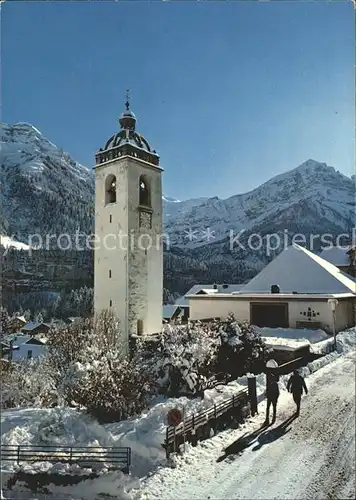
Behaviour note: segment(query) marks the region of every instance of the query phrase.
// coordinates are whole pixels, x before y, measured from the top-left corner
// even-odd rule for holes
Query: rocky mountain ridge
[[[164,258],[165,287],[173,292],[183,293],[193,284],[200,282],[242,282],[251,277],[269,261],[281,248],[268,252],[267,245],[270,235],[278,236],[284,246],[296,233],[305,234],[307,247],[311,235],[327,233],[333,238],[342,233],[351,234],[355,223],[355,179],[351,179],[329,166],[310,159],[292,170],[272,178],[252,191],[223,199],[217,197],[193,199],[182,201],[163,196],[164,230],[169,236]],[[24,123],[10,125],[2,123],[1,127],[0,176],[1,187],[0,200],[3,210],[0,214],[0,234],[6,234],[19,241],[27,243],[29,234],[74,234],[77,229],[88,235],[93,231],[94,213],[94,177],[92,171],[77,162],[47,139],[34,126]],[[44,281],[43,290],[57,274],[52,270]],[[21,269],[15,266],[13,257],[11,265],[16,267],[16,273],[26,270],[26,265],[22,262]],[[71,256],[72,271],[76,273],[75,257]],[[233,239],[240,234],[238,245]],[[65,257],[60,265],[67,265]],[[252,248],[248,241],[254,238]],[[33,273],[33,262],[30,266]]]

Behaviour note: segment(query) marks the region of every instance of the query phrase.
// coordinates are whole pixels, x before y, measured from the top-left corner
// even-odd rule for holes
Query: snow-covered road
[[[287,423],[287,419],[294,413],[295,407],[290,395],[284,391],[281,395],[277,423],[263,431],[258,430],[264,419],[264,402],[259,407],[260,415],[247,424],[244,429],[226,431],[202,443],[196,448],[189,448],[185,454],[177,459],[175,468],[163,468],[147,479],[136,496],[142,500],[161,499],[249,499],[342,499],[355,498],[355,352],[352,352],[319,370],[307,379],[309,395],[302,400],[301,416]],[[244,441],[240,441],[245,431]]]

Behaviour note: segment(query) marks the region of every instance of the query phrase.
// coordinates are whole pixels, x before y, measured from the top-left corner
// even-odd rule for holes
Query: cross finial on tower
[[[128,88],[126,91],[126,99],[125,106],[127,111],[129,111],[130,105],[130,91]]]

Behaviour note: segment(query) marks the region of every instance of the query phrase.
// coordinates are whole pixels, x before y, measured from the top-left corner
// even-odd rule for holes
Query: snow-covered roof
[[[322,250],[320,257],[332,264],[336,266],[348,266],[350,263],[350,259],[348,253],[352,247],[350,246],[331,246],[333,247],[328,247]]]
[[[189,303],[188,299],[184,296],[180,297],[175,300],[175,305],[182,307],[189,307]]]
[[[240,292],[234,293],[221,293],[208,295],[204,294],[187,295],[188,300],[195,299],[207,299],[214,297],[214,299],[229,299],[233,298],[237,300],[264,299],[280,301],[280,299],[297,300],[306,299],[310,300],[312,298],[316,300],[318,299],[325,300],[329,298],[343,299],[355,297],[355,293],[350,292],[346,293],[299,293],[295,292],[289,293],[275,293],[275,294],[263,292],[248,292],[244,293]]]
[[[21,322],[25,323],[27,322],[24,316],[17,316],[12,318],[11,317],[10,322],[17,320],[21,321]]]
[[[198,294],[213,295],[218,293],[218,290],[214,288],[203,288],[196,293]]]
[[[48,325],[42,322],[29,322],[21,329],[23,330],[30,331],[35,329],[39,327],[40,326],[44,326],[48,327],[51,325]]]
[[[11,334],[6,337],[6,341],[9,342],[13,341],[14,344],[19,345],[25,344],[27,342],[33,337],[29,335],[17,334]]]
[[[246,285],[242,284],[216,284],[218,285],[211,284],[207,284],[199,285],[199,284],[193,286],[185,295],[186,298],[189,295],[195,295],[200,292],[208,294],[217,293],[231,293],[240,291]]]
[[[299,294],[307,293],[316,294],[338,294],[351,293],[356,294],[356,281],[333,265],[310,251],[296,244],[294,244],[285,249],[256,276],[247,284],[242,288],[241,293],[270,293],[271,285],[279,285],[281,294],[297,292]]]
[[[312,344],[329,339],[331,336],[321,329],[292,328],[281,328],[259,327],[253,327],[268,344],[281,344],[285,345],[286,341],[292,345],[292,343]]]
[[[46,341],[46,339],[38,339],[34,337],[30,337],[30,339],[24,343],[27,343],[25,344],[41,345],[45,345]]]
[[[6,337],[6,342],[8,342],[13,341],[13,345],[20,346],[24,344],[30,344],[45,345],[47,340],[48,339],[42,338],[38,339],[30,335],[20,334],[11,334],[7,336]]]
[[[175,312],[178,307],[177,305],[167,304],[169,305],[163,305],[163,318],[171,318]]]

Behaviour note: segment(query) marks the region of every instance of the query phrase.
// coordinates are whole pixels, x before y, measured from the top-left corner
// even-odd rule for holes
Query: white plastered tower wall
[[[163,264],[162,195],[162,172],[157,154],[151,149],[146,140],[135,131],[136,118],[127,106],[127,111],[120,117],[121,131],[113,136],[96,156],[95,178],[96,182],[95,213],[95,230],[96,238],[94,270],[94,308],[96,314],[104,309],[111,309],[119,319],[124,341],[128,350],[130,334],[152,335],[160,332],[162,328]],[[107,203],[107,180],[114,177],[116,185],[116,198],[114,202]],[[143,178],[149,193],[149,203],[140,204],[140,183]]]
[[[127,164],[112,161],[97,167],[95,171],[95,236],[94,281],[94,309],[96,314],[105,309],[111,309],[120,321],[120,328],[124,334],[127,330],[127,315],[128,299],[127,295],[128,281],[128,255],[127,242],[123,239],[121,246],[118,234],[128,234],[128,209],[127,175]],[[115,175],[119,187],[116,192],[116,203],[105,204],[105,181],[109,175]],[[128,339],[124,335],[125,342]],[[128,350],[128,345],[124,348]]]
[[[142,333],[147,335],[156,334],[162,330],[163,266],[163,248],[162,207],[162,191],[161,170],[152,165],[130,158],[128,162],[128,221],[129,233],[133,235],[130,239],[128,262],[129,274],[128,297],[129,302],[128,317],[129,330],[132,334],[137,332],[137,321],[142,320]],[[151,211],[139,205],[139,180],[143,174],[150,190],[151,204]],[[140,216],[141,212],[151,214],[151,228],[140,224]]]

